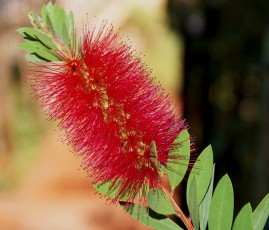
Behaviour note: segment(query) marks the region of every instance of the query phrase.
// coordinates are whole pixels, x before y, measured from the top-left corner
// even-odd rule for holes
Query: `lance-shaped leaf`
[[[170,159],[167,164],[169,181],[171,186],[172,190],[174,190],[182,180],[184,177],[188,168],[190,155],[190,138],[189,134],[187,130],[183,130],[179,135],[174,141],[174,145],[178,146],[169,153],[171,155]]]
[[[161,190],[157,189],[150,189],[148,194],[147,196],[147,200],[151,209],[158,213],[166,215],[175,213],[173,206],[168,198]]]
[[[251,205],[248,203],[241,209],[236,218],[232,229],[235,230],[253,230],[253,225],[252,210]]]
[[[49,15],[46,15],[44,19],[44,20],[47,24],[48,29],[53,37],[53,38],[57,38],[56,37],[55,31],[53,26]]]
[[[39,58],[39,57],[42,58],[47,61],[58,61],[62,60],[55,55],[55,54],[50,52],[46,49],[40,49],[38,50],[32,54],[35,55]]]
[[[47,6],[48,8],[49,3],[48,5],[43,5],[41,9],[41,15],[43,20],[45,20],[45,19],[47,16],[49,12]]]
[[[163,167],[160,163],[158,159],[157,147],[155,141],[152,141],[150,145],[150,152],[151,160],[157,168],[159,171],[161,175],[162,176],[165,172],[165,167]]]
[[[59,61],[60,59],[52,52],[51,52],[47,49],[42,46],[39,42],[31,41],[27,41],[20,44],[19,47],[20,48],[29,52],[30,52],[32,56],[34,56],[41,61],[45,61],[43,60],[50,61]],[[36,59],[31,59],[32,61]]]
[[[208,222],[210,230],[230,230],[232,225],[233,215],[234,202],[233,189],[231,181],[228,175],[226,173],[226,175],[222,177],[222,178],[217,185],[213,195],[209,213],[209,222]]]
[[[124,205],[126,204],[123,204],[123,208],[134,218],[143,224],[157,230],[183,230],[177,224],[170,219],[163,215],[157,213],[150,209],[143,206],[139,206],[136,204],[132,204],[132,207],[126,209]]]
[[[197,184],[196,175],[191,181],[191,183],[187,195],[187,200],[189,211],[190,211],[191,219],[195,229],[199,229],[199,206],[197,198]]]
[[[208,220],[209,210],[211,202],[213,190],[214,178],[214,176],[215,164],[212,169],[212,175],[210,184],[206,193],[201,203],[200,202],[199,211],[200,229],[201,230],[205,230],[207,225]]]
[[[62,31],[61,30],[62,35],[62,39],[66,47],[69,49],[71,48],[71,42],[69,36],[68,29],[66,23],[67,22],[63,22]]]
[[[71,34],[75,31],[73,31],[74,25],[74,17],[73,12],[69,12],[67,17],[68,19],[69,36],[70,38],[71,39],[73,35]]]
[[[51,1],[46,5],[46,6],[49,12],[51,12],[52,11],[54,6]]]
[[[152,162],[154,163],[157,168],[161,167],[160,166],[158,159],[158,156],[157,149],[155,141],[152,141],[150,145],[150,153]]]
[[[26,41],[22,43],[19,45],[19,49],[20,48],[28,52],[32,53],[36,51],[41,48],[42,48],[44,47],[40,46],[40,43],[35,41]]]
[[[26,60],[30,61],[31,62],[40,62],[49,61],[41,57],[38,57],[36,54],[32,53],[30,54],[26,54],[25,56]]]
[[[113,184],[112,181],[107,181],[109,182],[106,182],[102,184],[94,184],[94,188],[101,194],[111,198],[115,198],[118,194],[118,189],[114,187],[113,188]],[[125,200],[128,198],[126,197],[120,197],[121,200]]]
[[[58,4],[55,4],[51,13],[51,19],[53,26],[55,30],[59,35],[60,36],[64,43],[68,48],[69,44],[66,43],[69,38],[67,26],[69,25],[66,13],[65,12]]]
[[[70,42],[71,48],[72,49],[74,49],[72,50],[76,52],[74,53],[78,53],[78,41],[75,33],[74,24],[74,17],[73,12],[69,12],[68,17],[67,15],[68,19],[68,23],[69,27],[68,25],[69,32],[68,30]]]
[[[269,215],[269,194],[267,194],[260,203],[257,207],[253,213],[253,229],[256,230],[263,230]]]
[[[112,182],[110,181],[107,182],[102,184],[94,184],[93,186],[100,194],[105,195],[111,198],[112,198],[116,197],[117,193],[117,191],[116,190],[112,190],[111,188]]]
[[[36,28],[42,28],[42,26],[43,26],[40,18],[33,12],[29,12],[28,16],[32,25]]]
[[[106,181],[108,182],[98,184],[94,184],[93,186],[96,190],[98,192],[101,194],[111,198],[115,198],[118,194],[119,192],[117,188],[113,183],[112,181]],[[146,196],[148,192],[148,188],[141,188],[140,193],[137,194],[137,197],[141,197],[141,193],[142,194]],[[124,201],[128,199],[128,195],[119,197],[120,200]]]
[[[17,30],[21,35],[23,35],[25,40],[34,41],[40,42],[41,44],[42,45],[48,48],[48,49],[57,50],[57,47],[51,39],[50,37],[49,37],[45,34],[36,29],[32,28],[24,27]]]
[[[187,194],[189,194],[190,186],[194,177],[196,176],[197,190],[197,203],[200,204],[200,203],[204,197],[208,189],[211,179],[212,175],[213,159],[213,152],[211,146],[208,146],[199,156],[194,165],[188,179],[187,188]]]

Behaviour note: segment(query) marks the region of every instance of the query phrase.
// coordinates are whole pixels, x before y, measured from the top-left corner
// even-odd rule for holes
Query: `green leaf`
[[[44,62],[44,59],[40,57],[40,59],[37,55],[33,54],[26,54],[25,56],[26,60],[30,61],[31,62],[36,62],[40,61]]]
[[[45,19],[44,20],[46,23],[50,32],[54,38],[56,37],[54,29],[49,15],[46,15]]]
[[[150,209],[143,206],[139,206],[136,204],[132,204],[134,205],[130,208],[126,210],[126,207],[125,209],[131,216],[143,224],[157,230],[183,230],[179,226],[170,219],[163,215],[157,213]]]
[[[117,195],[118,191],[114,189],[115,190],[111,189],[112,183],[113,182],[109,181],[108,182],[101,184],[95,184],[93,185],[96,190],[101,194],[105,195],[111,198],[115,198]]]
[[[195,229],[199,229],[199,209],[197,201],[197,190],[196,175],[191,182],[189,192],[187,195],[187,201],[191,217],[191,219]]]
[[[94,184],[93,187],[101,194],[111,198],[115,198],[118,194],[118,190],[116,186],[113,186],[113,182],[111,181],[107,181],[107,182],[100,184]],[[142,193],[144,197],[145,196],[146,196],[148,192],[147,188],[141,188],[140,193],[137,194],[137,197],[141,196]],[[121,200],[126,200],[130,198],[126,195],[120,195],[118,198]]]
[[[55,50],[57,50],[57,48],[56,46],[48,36],[36,29],[32,28],[23,27],[23,28],[18,29],[17,32],[18,32],[22,35],[23,35],[25,40],[28,40],[41,41],[41,43],[42,43],[50,49]]]
[[[64,21],[62,29],[62,38],[65,45],[69,50],[70,48],[70,42],[68,30],[66,23]]]
[[[66,13],[59,5],[55,4],[52,9],[50,15],[51,15],[50,19],[51,23],[51,27],[56,31],[62,40],[66,48],[70,50],[73,40],[71,41],[70,35],[69,31],[73,31],[72,37],[74,37],[74,23],[72,15],[74,15],[72,13],[68,15],[70,17],[68,18],[66,14]],[[68,26],[73,26],[71,27]]]
[[[74,32],[74,40],[73,38],[74,42],[72,44],[73,46],[74,51],[75,49],[75,53],[78,53],[79,51],[79,45],[77,37]]]
[[[40,19],[34,12],[30,12],[28,15],[29,18],[32,25],[36,28],[41,28],[42,26],[41,21],[40,23]]]
[[[212,171],[212,175],[210,184],[206,193],[201,203],[200,202],[199,211],[200,229],[201,230],[205,230],[207,225],[208,220],[209,210],[211,202],[213,189],[214,179],[214,175],[215,165],[213,165]]]
[[[49,61],[61,61],[61,59],[60,59],[52,53],[51,53],[46,49],[38,49],[40,50],[36,50],[33,54],[37,54],[36,55],[41,57]]]
[[[189,134],[187,130],[185,130],[180,133],[176,139],[175,138],[174,144],[179,144],[179,146],[175,149],[177,150],[172,150],[169,154],[173,156],[176,155],[176,159],[174,160],[169,160],[167,164],[168,171],[168,175],[170,183],[172,190],[174,190],[182,180],[184,177],[188,168],[189,161],[190,155],[190,138]]]
[[[56,31],[59,33],[59,30],[61,30],[61,24],[63,20],[61,17],[61,9],[59,5],[57,4],[55,4],[55,6],[54,4],[50,10],[50,18],[52,23],[55,30]]]
[[[49,13],[46,5],[43,5],[41,11],[41,15],[44,21],[47,21],[45,20],[48,14]]]
[[[22,43],[19,46],[19,48],[31,53],[34,52],[39,49],[44,48],[41,46],[43,45],[38,42],[32,41],[26,41]]]
[[[226,175],[222,177],[222,178],[217,185],[213,195],[212,200],[210,207],[209,214],[209,222],[208,222],[210,230],[230,230],[232,225],[233,214],[234,200],[232,184],[228,175],[226,173]]]
[[[31,53],[39,59],[39,61],[43,60],[44,61],[58,61],[60,60],[57,56],[52,53],[47,49],[41,43],[33,41],[27,41],[20,44],[19,47],[20,48],[26,51]],[[36,59],[32,57],[34,56],[30,56],[31,61],[33,61]]]
[[[251,205],[248,203],[242,208],[236,218],[232,229],[235,230],[253,230],[253,225],[252,210]]]
[[[158,158],[157,148],[156,145],[155,141],[152,141],[150,145],[150,158],[151,160],[154,164],[159,170],[160,171],[160,175],[163,176],[165,172],[166,167],[162,166],[159,161]]]
[[[264,227],[268,218],[269,214],[269,192],[263,199],[257,207],[253,213],[253,224],[254,230],[262,230]]]
[[[50,7],[50,11],[53,21],[53,23],[57,23],[56,21],[54,22],[55,19],[60,19],[57,21],[62,21],[63,19],[61,17],[61,12],[62,8],[57,4],[54,4],[53,6],[53,3],[51,9]]]
[[[59,36],[64,40],[65,35],[63,31],[67,31],[66,25],[67,27],[68,23],[68,22],[66,14],[64,10],[57,4],[55,4],[51,15],[51,18],[54,29],[58,32]]]
[[[51,12],[53,9],[53,5],[51,1],[47,4],[46,8],[47,6],[48,12]]]
[[[204,197],[206,192],[207,192],[211,179],[212,175],[213,159],[213,152],[211,146],[209,145],[199,156],[195,163],[188,179],[187,188],[187,194],[189,194],[190,185],[194,177],[196,176],[197,190],[197,203],[200,204],[200,203]]]
[[[157,149],[155,141],[152,141],[150,145],[150,152],[151,158],[150,158],[153,163],[154,163],[157,168],[159,168],[159,163],[158,158]]]
[[[68,24],[69,32],[68,30],[70,39],[71,41],[73,36],[74,30],[74,18],[72,10],[70,13],[69,11],[68,18]]]
[[[162,214],[174,214],[175,212],[173,206],[170,201],[167,197],[161,190],[157,189],[150,189],[148,193],[147,198],[150,208],[156,212]]]
[[[69,32],[68,30],[69,36],[71,47],[75,52],[76,53],[78,53],[78,46],[77,39],[75,34],[74,23],[74,17],[72,12],[69,12],[68,17],[68,26]]]

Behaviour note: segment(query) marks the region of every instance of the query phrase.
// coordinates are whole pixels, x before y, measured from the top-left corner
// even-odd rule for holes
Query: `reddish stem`
[[[177,216],[181,219],[187,228],[189,230],[194,230],[194,228],[189,219],[189,218],[186,217],[183,212],[177,204],[172,196],[163,184],[161,181],[159,184],[160,188],[165,194],[171,202],[173,206]]]

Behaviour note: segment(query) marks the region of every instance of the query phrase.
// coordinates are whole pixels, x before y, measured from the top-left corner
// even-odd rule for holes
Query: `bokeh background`
[[[81,31],[84,23],[93,20],[100,21],[106,19],[114,24],[126,38],[132,41],[133,46],[145,61],[153,70],[153,74],[171,96],[177,105],[179,111],[187,120],[190,125],[190,131],[196,140],[197,152],[201,152],[208,144],[212,144],[216,163],[216,177],[217,181],[227,172],[232,180],[235,193],[235,215],[243,204],[250,201],[253,209],[269,190],[269,131],[268,127],[269,117],[269,78],[269,2],[265,0],[148,0],[62,0],[57,2],[67,10],[72,10],[75,16],[77,31]],[[132,219],[118,207],[108,205],[105,200],[95,193],[91,186],[91,181],[80,168],[80,162],[59,139],[60,134],[55,124],[47,121],[38,108],[38,103],[32,99],[29,88],[23,77],[23,73],[29,64],[24,59],[24,52],[17,48],[22,39],[15,31],[19,27],[30,26],[27,17],[29,10],[38,12],[46,1],[26,0],[0,0],[0,175],[0,230],[67,230],[148,229]]]

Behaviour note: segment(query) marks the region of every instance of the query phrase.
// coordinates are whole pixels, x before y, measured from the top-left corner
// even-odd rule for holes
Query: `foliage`
[[[213,159],[213,153],[211,148],[209,145],[201,154],[196,162],[188,179],[187,186],[187,201],[191,219],[195,229],[199,229],[203,230],[207,228],[210,230],[227,230],[231,229],[236,230],[242,229],[262,230],[264,227],[269,214],[269,194],[265,197],[253,212],[251,206],[249,203],[244,206],[238,214],[233,222],[234,193],[233,192],[232,184],[228,175],[224,175],[217,184],[212,196],[214,176],[215,166],[209,161]],[[172,212],[166,211],[166,207],[169,200],[163,198],[161,194],[158,196],[148,196],[150,207],[146,209],[151,212],[151,208],[159,214],[172,214]],[[152,218],[161,221],[164,216],[158,215],[150,216],[148,222],[140,221],[143,223],[156,229],[163,230],[168,229],[167,227],[157,221],[152,224]],[[139,220],[137,216],[137,212],[128,211],[133,217]],[[137,210],[137,205],[134,205],[132,209]],[[157,203],[159,207],[159,211],[155,208]],[[141,216],[144,218],[145,213],[141,212]],[[203,166],[202,168],[198,168],[198,165]],[[154,193],[158,194],[157,189]],[[143,210],[147,207],[141,207]],[[177,229],[181,229],[179,226]]]

